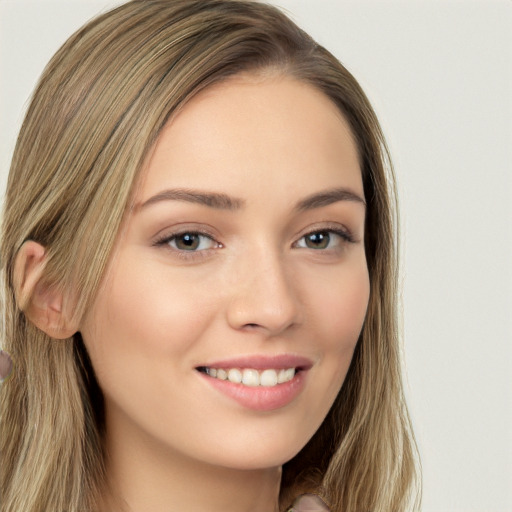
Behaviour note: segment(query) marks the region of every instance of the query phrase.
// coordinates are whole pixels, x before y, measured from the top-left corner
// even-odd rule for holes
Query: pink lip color
[[[215,361],[211,361],[201,366],[213,368],[221,368],[225,369],[234,368],[250,368],[259,370],[270,369],[279,369],[296,368],[307,369],[311,368],[313,364],[311,360],[305,357],[288,354],[282,354],[273,356],[259,355],[250,355]]]
[[[301,368],[292,380],[272,387],[259,386],[251,387],[211,377],[204,373],[199,373],[200,377],[217,390],[234,400],[243,407],[257,411],[269,411],[281,408],[292,402],[301,392],[305,383],[307,370],[312,367],[312,363],[309,359],[297,356],[281,355],[272,357],[262,356],[249,356],[209,363],[203,366],[214,368],[251,368],[259,370],[270,368],[274,369]]]

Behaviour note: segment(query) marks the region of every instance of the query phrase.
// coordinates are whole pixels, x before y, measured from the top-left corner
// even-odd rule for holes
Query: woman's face
[[[107,443],[119,442],[158,453],[231,468],[260,468],[278,466],[293,457],[319,428],[343,383],[364,320],[369,294],[369,282],[364,247],[365,204],[358,155],[351,133],[339,111],[324,95],[308,85],[285,77],[263,78],[245,74],[205,90],[189,102],[163,130],[143,170],[143,176],[101,288],[80,329],[106,400]]]

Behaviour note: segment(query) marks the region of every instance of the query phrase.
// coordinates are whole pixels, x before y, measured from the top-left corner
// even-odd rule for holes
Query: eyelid
[[[167,240],[185,234],[196,234],[204,236],[218,242],[219,234],[215,228],[206,223],[184,222],[180,222],[172,225],[168,225],[160,230],[151,237],[153,241],[151,245],[158,245],[159,243],[163,243]]]
[[[220,246],[221,244],[209,233],[192,229],[186,229],[178,231],[172,233],[168,233],[158,238],[154,241],[153,245],[162,245],[170,242],[168,241],[174,240],[179,237],[185,235],[195,235],[210,239],[213,242]]]
[[[215,250],[222,248],[223,246],[216,238],[213,234],[204,229],[191,227],[179,227],[181,228],[170,231],[165,231],[153,241],[152,245],[167,250],[178,257],[185,260],[198,259],[206,256]],[[204,249],[194,250],[189,250],[189,251],[170,246],[170,242],[185,234],[189,234],[207,238],[214,242],[215,246]]]
[[[298,242],[308,236],[313,234],[320,233],[333,233],[337,235],[341,238],[343,243],[356,243],[359,241],[354,235],[352,231],[345,226],[341,225],[337,223],[330,223],[322,225],[318,225],[305,229],[301,234],[297,236],[296,240],[292,246],[297,246]]]

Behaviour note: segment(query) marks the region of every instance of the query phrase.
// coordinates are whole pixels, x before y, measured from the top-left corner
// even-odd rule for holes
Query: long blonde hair
[[[359,149],[367,210],[365,241],[371,289],[367,317],[345,382],[323,425],[303,450],[283,467],[281,500],[284,507],[299,492],[314,491],[324,497],[334,512],[402,512],[420,502],[413,490],[417,481],[414,442],[402,389],[397,322],[397,237],[394,180],[383,135],[374,112],[355,78],[326,50],[317,44],[277,9],[261,3],[242,0],[134,0],[91,21],[68,40],[49,63],[37,87],[18,138],[10,172],[4,210],[1,251],[4,286],[4,348],[12,354],[17,370],[0,392],[0,472],[1,512],[93,512],[98,491],[104,482],[102,439],[104,426],[102,396],[79,333],[66,340],[54,340],[30,324],[16,300],[13,285],[13,267],[18,250],[27,239],[37,241],[49,250],[43,281],[63,290],[73,289],[78,300],[73,314],[80,319],[91,303],[102,278],[142,164],[167,120],[200,90],[242,71],[276,71],[313,85],[333,101],[348,121]]]

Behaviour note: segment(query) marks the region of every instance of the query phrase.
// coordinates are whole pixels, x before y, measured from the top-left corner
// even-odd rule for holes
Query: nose
[[[270,254],[266,253],[241,262],[236,270],[227,312],[227,322],[233,328],[239,330],[260,330],[268,336],[277,336],[293,326],[300,324],[302,320],[300,298],[292,276],[278,254]]]

